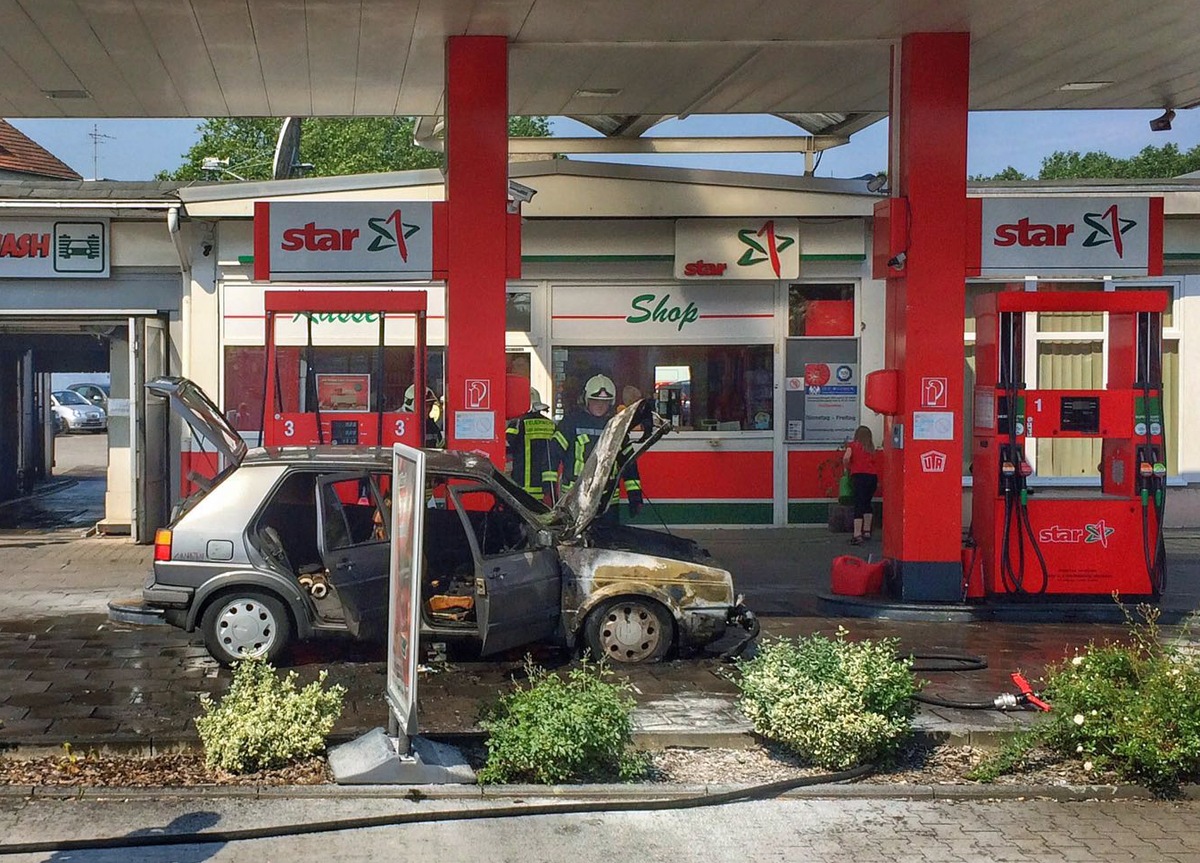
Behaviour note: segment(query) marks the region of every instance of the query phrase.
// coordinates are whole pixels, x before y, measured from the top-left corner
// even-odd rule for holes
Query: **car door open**
[[[542,547],[537,544],[536,533],[508,500],[486,485],[465,479],[451,482],[448,489],[450,505],[457,510],[465,528],[474,562],[474,592],[476,625],[481,643],[481,655],[487,655],[550,638],[558,628],[561,611],[561,577],[557,551],[552,547]]]
[[[317,502],[319,549],[330,583],[335,589],[343,607],[347,627],[353,635],[361,639],[380,639],[386,634],[390,556],[386,505],[375,478],[364,471],[324,476],[317,482]]]

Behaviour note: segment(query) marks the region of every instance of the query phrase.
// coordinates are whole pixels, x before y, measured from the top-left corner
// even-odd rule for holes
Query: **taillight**
[[[157,529],[155,536],[154,561],[171,561],[172,534],[171,529]]]

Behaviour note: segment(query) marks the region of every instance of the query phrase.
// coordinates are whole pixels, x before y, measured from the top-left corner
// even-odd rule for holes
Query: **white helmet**
[[[405,392],[402,408],[404,412],[414,412],[415,385],[410,385]],[[437,401],[437,396],[431,388],[426,387],[425,392],[425,402],[429,403]]]
[[[584,389],[584,394],[586,398],[591,399],[608,400],[612,401],[616,399],[615,385],[610,378],[602,374],[598,374],[590,378],[586,383]]]
[[[536,388],[530,388],[530,406],[531,410],[541,412],[549,409],[549,406],[544,402],[543,402],[539,393]]]

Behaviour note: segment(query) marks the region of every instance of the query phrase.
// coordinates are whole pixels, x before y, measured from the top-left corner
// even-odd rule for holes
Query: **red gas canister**
[[[852,596],[859,596],[879,594],[883,592],[886,563],[883,561],[872,563],[851,555],[844,555],[835,558],[832,562],[831,575],[831,589],[834,594]]]

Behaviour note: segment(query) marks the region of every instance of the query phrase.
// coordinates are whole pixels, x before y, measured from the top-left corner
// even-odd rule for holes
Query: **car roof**
[[[248,451],[241,466],[285,464],[292,466],[312,465],[324,469],[334,466],[344,466],[348,469],[363,469],[382,468],[390,470],[392,466],[392,450],[388,447],[325,446],[307,446],[254,448]],[[450,452],[425,448],[427,471],[448,471],[486,476],[495,471],[489,459],[473,453]]]

